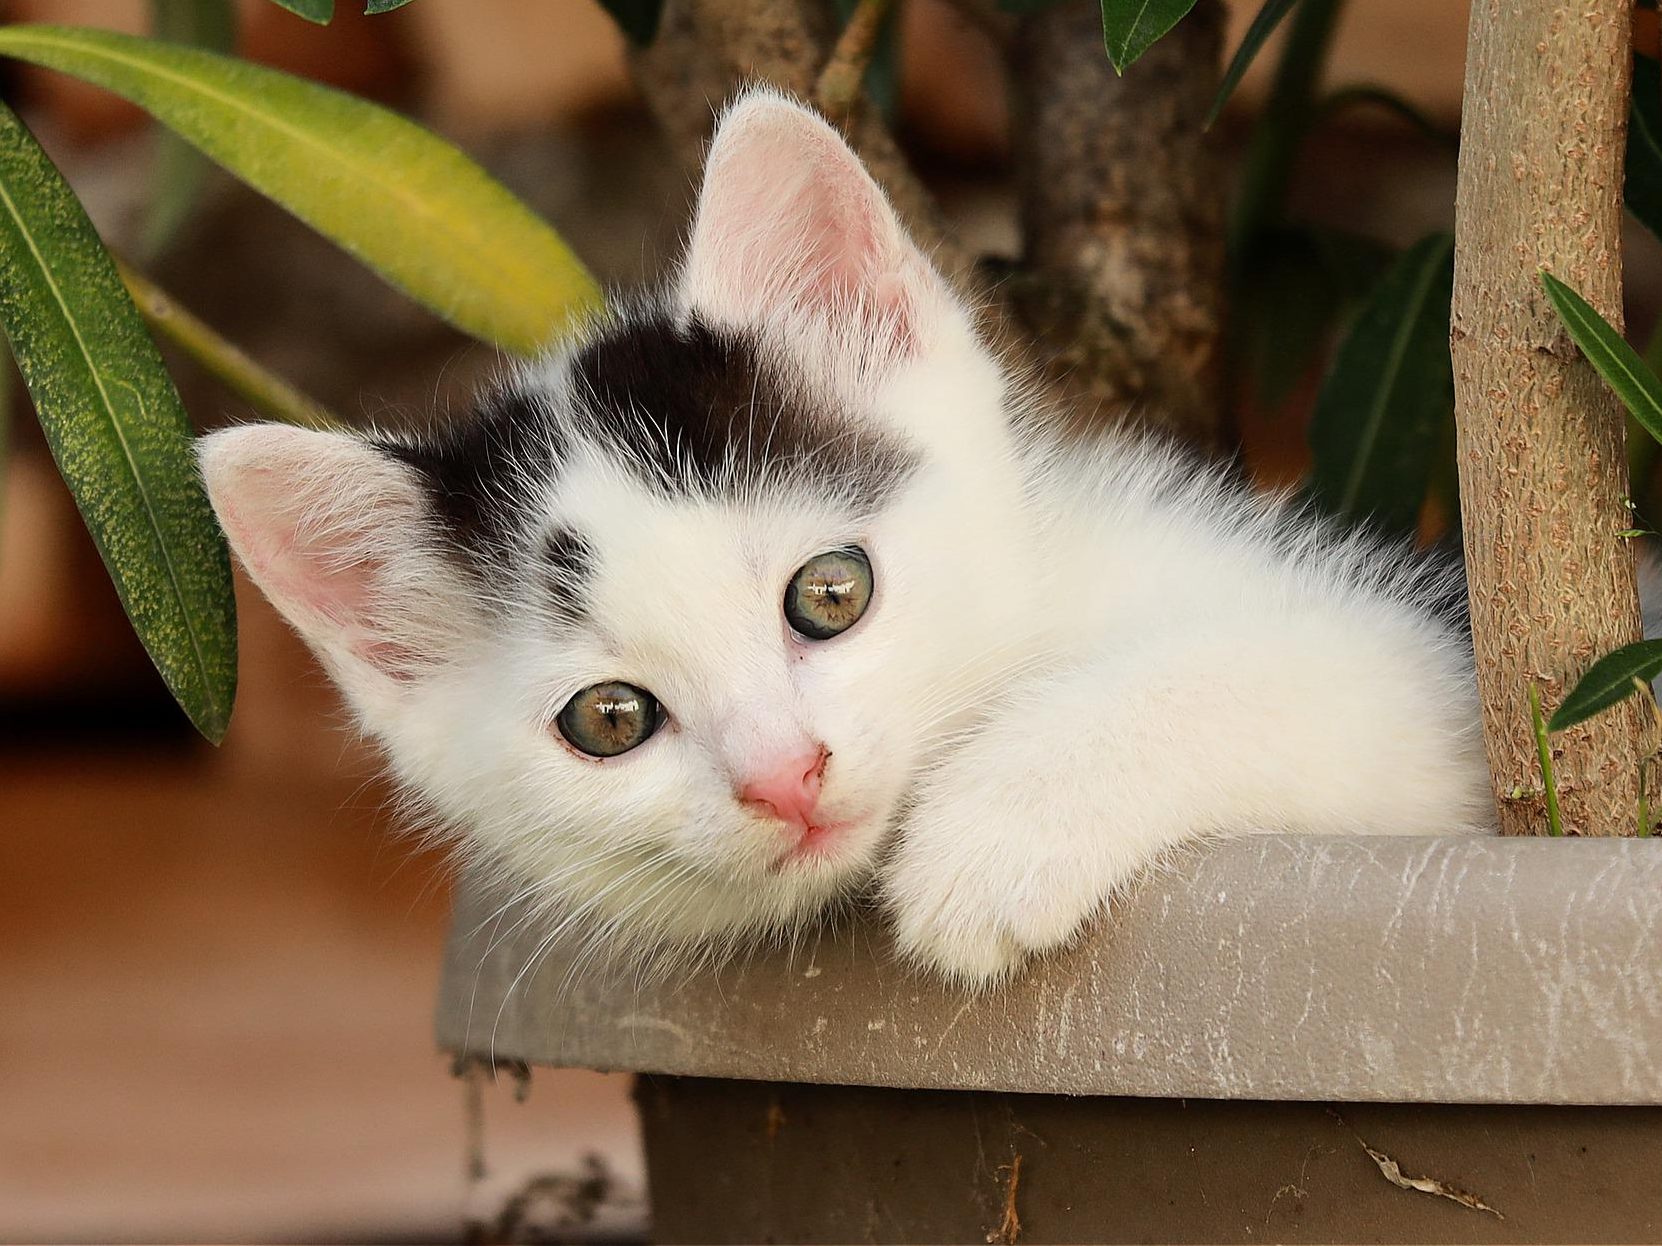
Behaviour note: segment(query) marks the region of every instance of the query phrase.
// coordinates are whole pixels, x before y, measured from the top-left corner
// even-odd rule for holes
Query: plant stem
[[[1549,738],[1542,709],[1541,697],[1538,683],[1531,681],[1528,690],[1532,724],[1542,777],[1549,831],[1549,835],[1560,838],[1563,834],[1562,821]]]
[[[879,36],[894,4],[894,0],[859,0],[835,45],[815,85],[814,99],[823,112],[833,120],[842,121],[850,113],[859,97],[864,79],[873,57]]]
[[[1647,762],[1641,762],[1638,783],[1638,820],[1637,837],[1648,838],[1651,833],[1651,818],[1647,787]]]
[[[118,259],[119,272],[146,323],[169,339],[217,379],[265,416],[287,423],[315,429],[343,429],[346,424],[320,404],[265,368],[175,301],[149,279]]]

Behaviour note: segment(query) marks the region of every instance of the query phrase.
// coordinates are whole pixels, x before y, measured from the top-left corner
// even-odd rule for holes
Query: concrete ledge
[[[463,884],[442,986],[437,1033],[445,1049],[539,1064],[793,1082],[1161,1097],[1485,1103],[1662,1104],[1662,844],[1653,841],[1290,837],[1264,834],[1193,852],[1128,895],[1092,935],[995,994],[973,998],[907,972],[889,959],[887,937],[876,921],[827,933],[791,954],[770,953],[686,980],[642,983],[617,970],[576,972],[558,950],[520,978],[544,932],[514,925],[524,913],[477,885]]]

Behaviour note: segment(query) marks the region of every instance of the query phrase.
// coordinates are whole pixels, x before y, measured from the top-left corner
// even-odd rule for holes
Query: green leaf
[[[326,25],[333,19],[334,0],[273,0],[281,7],[314,23]]]
[[[55,68],[113,91],[146,109],[220,164],[312,225],[400,288],[460,328],[518,353],[531,354],[555,339],[572,320],[599,306],[599,289],[560,238],[516,198],[454,147],[394,113],[343,93],[250,63],[193,49],[92,29],[23,25],[0,27],[0,53]]]
[[[650,45],[656,36],[661,16],[664,0],[599,0],[602,5],[631,42],[642,47]]]
[[[1602,657],[1589,668],[1551,717],[1547,728],[1553,732],[1565,730],[1624,700],[1662,674],[1662,640],[1646,640],[1624,646]]]
[[[150,172],[150,194],[138,246],[141,254],[150,258],[162,253],[195,208],[209,165],[202,155],[177,135],[165,130],[159,134]],[[152,0],[152,28],[158,39],[229,53],[234,50],[236,39],[236,13],[232,0]]]
[[[373,15],[392,11],[402,7],[411,0],[368,0],[365,10],[366,15]]]
[[[1453,384],[1448,342],[1453,240],[1448,234],[1434,234],[1415,244],[1389,268],[1343,341],[1317,399],[1309,434],[1313,457],[1311,496],[1325,509],[1350,521],[1369,521],[1388,532],[1411,532],[1427,493],[1442,428],[1453,415]]]
[[[1458,133],[1439,126],[1429,115],[1401,95],[1387,88],[1368,83],[1358,83],[1336,89],[1323,98],[1316,107],[1316,124],[1326,123],[1349,109],[1362,106],[1370,106],[1389,112],[1428,139],[1452,149],[1458,148]]]
[[[1327,347],[1338,327],[1373,288],[1392,258],[1389,248],[1364,236],[1323,228],[1287,226],[1264,229],[1248,247],[1231,299],[1234,314],[1230,317],[1231,349],[1253,383],[1253,398],[1258,405],[1271,411],[1281,406]]]
[[[1208,129],[1217,119],[1252,62],[1269,36],[1299,0],[1266,0],[1248,28],[1226,71],[1204,125]]]
[[[54,457],[118,590],[129,618],[172,693],[201,732],[216,743],[226,731],[236,684],[235,620],[228,553],[201,487],[191,449],[191,431],[171,381],[110,259],[79,203],[16,115],[0,105],[0,316]]]
[[[1656,236],[1662,239],[1662,68],[1656,60],[1637,54],[1634,58],[1630,115],[1626,154],[1624,197],[1628,211]]]
[[[1632,347],[1573,289],[1543,269],[1539,275],[1547,294],[1571,338],[1635,418],[1653,438],[1662,441],[1662,382]]]
[[[1123,73],[1194,7],[1196,0],[1100,0],[1105,43],[1110,61],[1117,73]]]

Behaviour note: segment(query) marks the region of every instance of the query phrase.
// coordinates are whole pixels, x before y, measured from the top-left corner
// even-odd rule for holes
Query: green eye
[[[874,580],[871,565],[865,553],[856,546],[818,554],[801,567],[791,579],[784,596],[784,612],[792,628],[806,639],[825,640],[846,631],[866,612],[873,594]]]
[[[556,720],[561,733],[572,746],[587,755],[604,758],[623,754],[639,746],[653,735],[661,721],[661,708],[651,693],[627,683],[612,681],[593,685],[575,694],[562,709]]]

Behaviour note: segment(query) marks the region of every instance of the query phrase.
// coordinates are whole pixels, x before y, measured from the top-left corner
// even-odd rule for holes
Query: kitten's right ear
[[[753,90],[733,103],[721,117],[708,157],[681,283],[683,302],[719,323],[768,329],[803,312],[864,349],[881,340],[888,354],[904,357],[926,348],[944,322],[959,315],[955,298],[907,233],[883,192],[839,133],[810,109],[774,91]]]
[[[373,719],[401,689],[442,658],[473,612],[454,570],[439,552],[422,487],[409,468],[357,437],[262,423],[210,434],[199,441],[198,456],[207,492],[232,548],[252,579],[318,655],[359,713]]]

